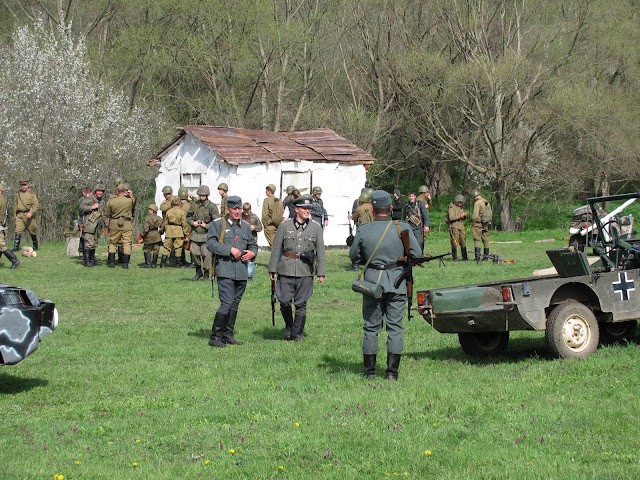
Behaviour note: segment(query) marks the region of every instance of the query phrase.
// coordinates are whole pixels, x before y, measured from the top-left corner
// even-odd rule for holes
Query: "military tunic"
[[[184,243],[185,233],[185,229],[189,228],[186,218],[186,214],[180,205],[171,207],[165,214],[163,226],[165,233],[164,248],[163,255],[168,256],[173,248],[177,257],[181,256]]]
[[[387,343],[387,351],[391,353],[400,354],[403,348],[403,337],[404,329],[402,321],[406,302],[406,285],[404,281],[396,288],[394,283],[403,270],[402,264],[397,264],[399,257],[404,256],[404,248],[396,226],[386,215],[375,217],[374,221],[363,225],[358,232],[350,249],[349,254],[352,263],[366,264],[372,254],[375,253],[363,275],[364,280],[381,286],[383,291],[382,297],[378,299],[369,296],[363,295],[363,315],[364,321],[363,354],[377,354],[378,344],[378,336],[386,317]],[[421,248],[413,233],[410,233],[410,251],[412,256],[422,256]],[[413,230],[410,225],[404,222],[398,222],[402,230]],[[383,233],[384,237],[377,250],[375,249]],[[386,235],[383,231],[389,226]]]
[[[223,216],[227,214],[228,209],[227,208],[227,204],[228,196],[225,192],[225,194],[221,195],[220,214],[220,216]]]
[[[373,213],[373,208],[370,202],[365,202],[358,206],[353,214],[352,218],[357,228],[362,225],[373,221],[374,216]]]
[[[212,265],[212,255],[206,246],[209,226],[213,220],[220,217],[217,206],[207,198],[205,201],[199,200],[192,202],[187,216],[187,221],[191,228],[191,255],[196,267],[201,267],[208,271]],[[194,221],[201,221],[205,223],[204,227],[200,226],[194,227]]]
[[[402,217],[404,221],[410,224],[414,235],[418,242],[422,245],[424,244],[424,228],[430,226],[430,220],[429,215],[424,203],[417,199],[414,203],[408,202],[405,203]]]
[[[5,217],[7,210],[7,201],[5,197],[0,193],[0,222],[2,222],[2,227],[6,227],[5,223]],[[2,229],[4,230],[0,230],[0,254],[7,250],[6,243],[6,236],[5,234],[6,230]]]
[[[328,218],[328,213],[324,207],[322,198],[317,198],[313,197],[313,201],[311,211],[311,218],[319,224],[323,229],[325,226],[325,222]]]
[[[37,233],[37,225],[35,217],[39,204],[36,194],[32,190],[28,189],[25,193],[20,190],[16,192],[14,199],[15,223],[15,234],[19,235],[26,229],[33,238]]]
[[[152,253],[156,255],[158,254],[160,246],[162,243],[162,239],[160,230],[163,228],[163,219],[156,214],[149,214],[145,219],[142,232],[144,245],[143,250],[144,253]]]
[[[110,234],[108,250],[109,253],[116,253],[118,245],[122,245],[124,255],[131,255],[132,232],[133,228],[132,219],[133,221],[132,213],[134,204],[133,199],[122,194],[111,197],[106,205],[105,214],[109,220]]]
[[[93,194],[84,199],[80,206],[80,210],[84,218],[82,235],[83,235],[85,243],[85,248],[91,249],[96,249],[98,245],[101,230],[104,228],[104,214],[106,207],[105,194],[99,199]],[[98,204],[98,208],[93,211],[93,205]]]
[[[491,223],[485,222],[482,221],[482,215],[485,204],[489,204],[487,200],[480,196],[479,195],[476,201],[475,199],[472,221],[473,221],[472,228],[472,236],[474,240],[474,247],[479,249],[482,242],[484,249],[489,249],[490,229]]]
[[[420,193],[417,197],[417,200],[422,201],[427,209],[429,209],[430,208],[432,204],[432,200],[431,196],[427,196],[427,194],[423,192],[424,193]]]
[[[451,230],[451,234],[453,238],[462,249],[466,249],[466,231],[463,223],[464,217],[464,210],[451,202],[448,206],[447,213]]]
[[[173,196],[169,196],[169,197],[164,199],[160,205],[160,210],[162,214],[162,217],[164,217],[166,213],[172,206],[171,201],[172,203]]]
[[[285,210],[279,198],[274,195],[269,195],[264,201],[262,211],[262,222],[264,229],[264,234],[270,246],[274,245],[273,244],[278,226],[282,221],[282,212]]]

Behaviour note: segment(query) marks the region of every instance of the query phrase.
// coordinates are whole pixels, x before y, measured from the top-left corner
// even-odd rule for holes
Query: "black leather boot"
[[[125,269],[128,269],[129,267],[130,258],[130,254],[123,254],[122,259],[123,259],[122,263],[122,267]]]
[[[466,247],[461,247],[462,261],[468,261],[468,256],[467,252]]]
[[[226,347],[226,344],[221,340],[222,332],[226,325],[228,316],[230,314],[222,314],[217,312],[214,318],[212,329],[212,333],[208,344],[213,347]]]
[[[293,324],[293,313],[291,305],[285,306],[281,304],[280,309],[285,323],[285,327],[284,336],[285,340],[291,340],[291,332]]]
[[[475,260],[476,262],[480,262],[482,257],[481,256],[481,248],[479,247],[475,247],[474,250],[475,256]]]
[[[89,252],[86,248],[81,254],[82,258],[83,264],[85,267],[90,267]]]
[[[179,268],[184,266],[184,257],[182,256],[177,256],[176,254],[176,268]]]
[[[162,255],[161,260],[160,268],[166,268],[167,264],[168,256],[166,255]]]
[[[118,246],[117,250],[118,262],[116,263],[120,264],[124,263],[124,250],[122,245],[120,246]]]
[[[196,270],[195,275],[192,280],[195,281],[200,280],[198,279],[202,278],[203,274],[202,270],[200,266],[196,266]]]
[[[21,263],[17,258],[15,254],[9,249],[8,249],[4,251],[5,256],[11,261],[11,265],[8,269],[14,269],[18,267]]]
[[[157,268],[158,254],[153,254],[151,262],[151,268]]]
[[[176,266],[181,267],[187,267],[189,266],[186,261],[186,253],[183,247],[182,253],[179,259],[177,259],[178,265]]]
[[[208,281],[209,279],[209,270],[207,269],[203,269],[203,279],[204,281]]]
[[[389,352],[387,354],[387,363],[386,378],[389,380],[398,380],[398,370],[401,358],[401,354],[396,354]]]
[[[79,238],[79,246],[78,251],[80,256],[81,254],[84,258],[84,254],[85,248],[84,249],[85,243],[84,236],[81,235]]]
[[[19,234],[15,234],[14,237],[14,246],[13,251],[16,252],[18,251],[20,247],[21,235]]]
[[[452,247],[452,261],[457,262],[458,260],[459,262],[457,253],[457,249],[456,247]]]
[[[185,267],[190,268],[195,268],[196,266],[195,262],[194,261],[193,255],[190,252],[190,259],[188,263],[187,263],[185,259]]]
[[[151,259],[152,255],[151,252],[147,252],[149,253],[144,253],[145,264],[140,265],[140,268],[151,268]]]
[[[375,378],[376,358],[376,354],[363,354],[364,362],[364,376],[369,379]]]
[[[306,320],[305,315],[300,313],[296,310],[291,331],[291,340],[296,341],[304,341],[303,333],[304,325]]]
[[[89,249],[88,251],[89,257],[88,255],[89,263],[88,267],[94,267],[96,264],[95,253],[95,249]]]
[[[225,328],[222,335],[222,341],[227,344],[237,345],[241,345],[244,343],[237,340],[233,337],[234,329],[238,311],[230,311]]]
[[[484,248],[483,253],[483,260],[489,260],[489,248]]]
[[[31,235],[33,246],[34,251],[37,251],[38,249],[38,243],[37,236],[35,235]]]
[[[107,264],[109,268],[115,268],[115,252],[113,253],[109,252],[108,255],[108,264]]]

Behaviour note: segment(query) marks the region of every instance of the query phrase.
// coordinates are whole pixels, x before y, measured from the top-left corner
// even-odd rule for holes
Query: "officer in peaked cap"
[[[307,302],[313,293],[313,278],[315,272],[318,282],[323,282],[326,274],[326,262],[322,228],[318,223],[310,220],[311,210],[315,201],[308,195],[302,195],[293,201],[297,217],[285,221],[279,226],[273,244],[268,269],[271,280],[277,280],[275,288],[281,311],[285,324],[285,340],[303,341],[303,335],[307,314]],[[292,308],[292,301],[295,306],[295,317]]]
[[[391,196],[385,191],[377,190],[371,193],[371,201],[374,211],[374,221],[360,226],[349,252],[350,259],[354,263],[366,265],[362,278],[371,284],[382,287],[382,295],[379,299],[363,294],[363,352],[364,374],[367,378],[375,377],[376,358],[378,347],[378,334],[382,331],[383,322],[386,322],[387,340],[387,362],[386,379],[397,380],[403,344],[404,327],[402,322],[406,300],[406,282],[402,282],[397,288],[393,285],[403,271],[403,264],[398,262],[399,258],[405,256],[404,248],[400,235],[402,230],[409,230],[410,252],[412,256],[421,256],[422,252],[420,245],[413,234],[410,225],[404,222],[392,221],[389,217],[391,206]]]
[[[238,345],[243,343],[236,340],[233,335],[240,301],[246,288],[248,277],[248,262],[254,259],[258,251],[258,246],[248,223],[241,220],[242,212],[242,201],[240,197],[234,195],[227,198],[228,215],[213,220],[209,228],[206,246],[216,258],[214,266],[217,282],[220,305],[215,315],[209,345],[215,347],[226,347],[227,344]]]

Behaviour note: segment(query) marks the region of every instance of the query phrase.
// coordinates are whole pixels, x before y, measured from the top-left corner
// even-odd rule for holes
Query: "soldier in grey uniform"
[[[187,214],[187,221],[191,227],[191,232],[190,236],[191,244],[190,250],[192,258],[195,264],[196,274],[192,280],[196,281],[203,277],[205,281],[209,279],[209,274],[212,264],[212,255],[206,245],[208,230],[212,221],[220,217],[217,206],[209,200],[210,191],[209,187],[205,185],[201,185],[197,190],[199,199],[191,203],[190,208]]]
[[[323,282],[326,274],[326,262],[322,228],[317,222],[310,220],[313,198],[308,195],[303,195],[294,200],[296,218],[287,220],[279,226],[273,244],[268,269],[271,280],[277,280],[275,289],[285,323],[285,340],[303,341],[303,332],[306,321],[306,305],[313,292],[314,260],[316,261],[316,273],[318,282]],[[292,309],[292,301],[295,306],[295,318]]]
[[[413,234],[421,245],[422,252],[424,249],[424,239],[429,230],[430,222],[428,211],[422,200],[417,199],[414,191],[408,191],[408,201],[405,203],[403,211],[402,219],[411,225]]]
[[[321,199],[322,189],[320,186],[314,186],[312,190],[313,199],[312,197],[311,219],[315,221],[323,228],[328,225],[328,213],[324,207],[322,197]]]
[[[397,289],[393,284],[403,271],[403,265],[397,260],[404,255],[404,249],[399,230],[409,230],[410,252],[413,256],[422,256],[421,247],[412,232],[411,226],[404,222],[393,221],[388,217],[391,206],[391,197],[386,191],[376,190],[371,195],[371,200],[374,210],[374,220],[360,227],[349,252],[351,262],[368,265],[364,272],[364,280],[382,287],[383,292],[381,298],[363,295],[363,310],[364,326],[363,347],[364,373],[368,378],[373,378],[375,374],[376,356],[378,348],[378,335],[382,329],[383,321],[386,317],[387,345],[387,379],[397,380],[402,349],[404,328],[402,322],[406,300],[406,283],[402,282]]]
[[[215,315],[209,346],[224,347],[228,344],[238,345],[243,344],[233,337],[234,328],[237,316],[239,303],[246,288],[248,276],[247,269],[247,262],[254,259],[258,251],[258,246],[248,223],[241,220],[242,210],[242,199],[236,195],[227,197],[227,216],[215,220],[210,224],[208,234],[206,246],[215,257],[215,276],[217,280],[220,305]]]

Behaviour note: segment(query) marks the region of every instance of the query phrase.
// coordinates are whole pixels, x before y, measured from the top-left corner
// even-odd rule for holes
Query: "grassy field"
[[[514,332],[505,354],[492,359],[474,359],[461,352],[456,336],[437,333],[420,316],[406,323],[405,346],[398,383],[384,380],[384,336],[380,339],[379,374],[373,381],[362,378],[361,297],[349,289],[355,273],[343,271],[350,265],[345,250],[330,250],[327,279],[310,299],[305,343],[283,342],[283,322],[278,314],[276,329],[271,325],[266,253],[259,253],[255,281],[250,283],[239,309],[236,337],[245,345],[213,350],[206,344],[218,300],[211,298],[210,282],[191,282],[194,269],[107,269],[104,246],[97,251],[104,265],[91,269],[64,255],[63,244],[44,244],[37,258],[24,259],[21,268],[9,271],[6,258],[0,266],[0,281],[32,288],[40,297],[54,300],[60,313],[60,327],[42,342],[38,351],[18,365],[0,370],[0,479],[256,478],[261,479],[385,478],[397,476],[418,479],[587,479],[638,478],[640,474],[639,415],[636,409],[639,386],[640,354],[637,343],[602,348],[586,360],[559,360],[549,357],[542,332]],[[564,230],[493,234],[494,242],[521,240],[520,244],[494,243],[491,250],[518,264],[430,263],[415,271],[416,289],[530,275],[533,269],[551,266],[544,250],[564,246]],[[427,241],[430,254],[444,253],[449,249],[447,235],[434,232]],[[142,263],[142,250],[134,250],[133,262]],[[555,237],[553,244],[534,242]]]

